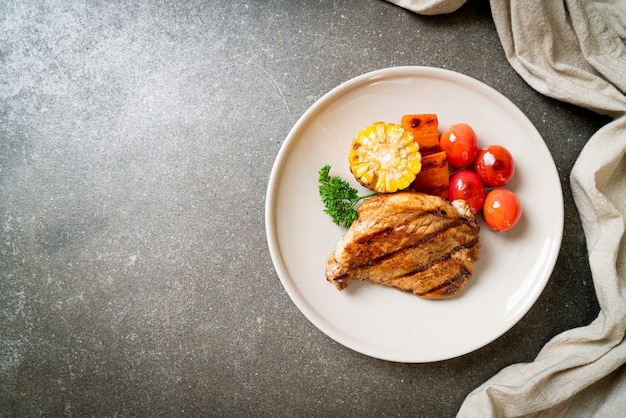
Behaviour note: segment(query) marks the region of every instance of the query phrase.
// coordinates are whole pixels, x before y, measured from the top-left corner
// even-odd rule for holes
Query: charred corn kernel
[[[382,122],[376,122],[366,127],[353,139],[348,159],[351,171],[355,177],[363,186],[380,193],[390,193],[407,188],[413,181],[421,169],[421,155],[419,151],[419,147],[411,133],[400,125]]]

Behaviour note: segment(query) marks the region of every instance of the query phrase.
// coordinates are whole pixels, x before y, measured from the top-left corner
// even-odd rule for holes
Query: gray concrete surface
[[[505,60],[486,1],[473,1],[449,16],[420,17],[381,0],[250,1],[9,1],[0,3],[0,416],[453,416],[468,392],[509,364],[533,359],[545,342],[561,331],[589,323],[599,312],[586,257],[585,242],[568,183],[570,169],[589,136],[607,120],[602,116],[540,96],[524,83]],[[478,351],[455,359],[429,364],[396,364],[365,357],[332,341],[303,318],[282,287],[269,258],[264,229],[264,196],[272,164],[289,129],[309,106],[335,85],[370,70],[399,65],[425,65],[455,70],[476,78],[501,91],[524,111],[544,137],[556,161],[564,189],[566,224],[560,257],[545,291],[530,312],[505,335]]]

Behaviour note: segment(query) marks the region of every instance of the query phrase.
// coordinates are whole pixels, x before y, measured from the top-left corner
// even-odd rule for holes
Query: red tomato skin
[[[511,190],[499,188],[491,190],[485,198],[482,216],[485,222],[489,227],[498,232],[504,232],[513,228],[518,222],[522,214],[522,207],[518,197]]]
[[[482,210],[485,198],[485,191],[484,186],[479,176],[473,171],[465,169],[456,172],[451,176],[449,184],[448,197],[450,201],[461,199],[465,200],[468,204],[473,214],[476,214]]]
[[[478,151],[477,138],[475,133],[472,127],[465,123],[458,123],[452,125],[442,132],[440,139],[440,149],[446,152],[448,157],[448,161],[453,167],[460,168],[469,166],[473,163]]]
[[[502,187],[508,184],[515,172],[515,164],[512,155],[505,147],[498,145],[491,145],[479,150],[474,161],[474,169],[487,187]]]

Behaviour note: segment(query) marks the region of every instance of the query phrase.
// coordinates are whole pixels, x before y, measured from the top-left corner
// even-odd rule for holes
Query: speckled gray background
[[[0,416],[421,416],[452,416],[470,391],[508,364],[532,360],[545,342],[561,331],[590,322],[598,312],[581,229],[568,184],[569,171],[588,137],[607,120],[599,115],[543,97],[528,87],[506,62],[485,1],[472,1],[449,16],[420,17],[381,0],[241,1],[8,1],[0,3]],[[265,192],[272,164],[289,129],[316,99],[343,81],[375,69],[401,65],[427,65],[463,72],[497,89],[520,107],[541,132],[557,163],[564,191],[566,220],[563,244],[556,269],[539,301],[513,329],[488,346],[460,358],[429,364],[396,364],[365,357],[334,342],[306,321],[284,291],[269,258],[264,229]]]

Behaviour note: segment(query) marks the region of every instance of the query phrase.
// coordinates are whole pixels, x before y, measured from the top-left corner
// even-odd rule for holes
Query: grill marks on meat
[[[447,298],[458,294],[470,278],[480,255],[479,227],[464,201],[449,202],[438,197],[414,192],[402,192],[391,194],[380,194],[363,202],[358,210],[359,216],[328,258],[326,278],[341,290],[354,280],[369,280],[415,294],[423,298],[436,299]]]

